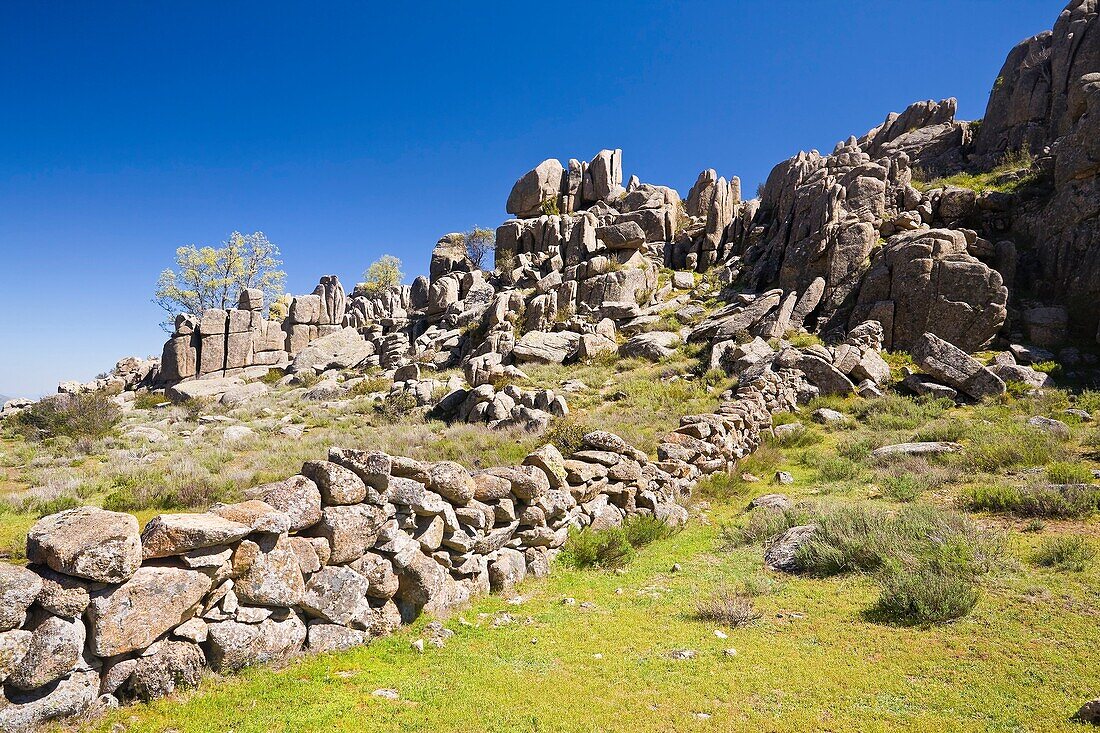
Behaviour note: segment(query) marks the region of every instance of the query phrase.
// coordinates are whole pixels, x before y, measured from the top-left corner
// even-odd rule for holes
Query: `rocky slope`
[[[905,390],[966,401],[999,395],[1012,383],[1042,388],[1049,378],[1029,366],[1083,334],[1095,341],[1100,280],[1097,176],[1100,172],[1100,37],[1095,0],[1073,0],[1050,31],[1027,40],[1009,54],[981,124],[956,120],[954,99],[919,102],[825,155],[805,151],[776,166],[756,198],[743,201],[739,179],[703,170],[685,198],[672,188],[624,178],[622,150],[602,150],[591,161],[544,161],[516,181],[505,207],[512,217],[496,230],[495,269],[487,273],[471,262],[461,235],[447,234],[434,246],[429,275],[379,294],[324,275],[313,293],[294,298],[285,321],[267,320],[260,291],[245,290],[236,309],[180,315],[159,360],[123,359],[110,376],[88,384],[64,383],[59,396],[107,390],[124,410],[151,391],[179,403],[243,404],[268,390],[261,378],[308,386],[308,400],[338,400],[373,370],[388,382],[371,397],[395,410],[420,411],[439,419],[538,432],[571,411],[566,393],[525,387],[525,368],[622,357],[661,361],[678,349],[698,349],[706,368],[737,379],[713,413],[685,417],[650,457],[607,431],[587,434],[581,452],[564,457],[549,445],[530,454],[521,466],[482,469],[333,447],[326,461],[309,461],[295,477],[251,489],[249,501],[216,505],[203,514],[157,516],[140,533],[133,516],[88,507],[44,517],[28,536],[29,569],[3,565],[0,598],[0,723],[13,730],[124,698],[153,698],[196,680],[206,666],[222,670],[361,643],[422,612],[449,609],[474,593],[509,587],[527,574],[543,575],[571,528],[612,526],[640,513],[679,523],[687,516],[678,502],[702,476],[731,471],[771,427],[773,416],[821,394],[879,398],[892,376],[882,350],[909,351],[921,372],[903,374]],[[1018,163],[983,188],[950,185],[1006,166]],[[988,365],[969,355],[992,344],[1008,348]],[[7,401],[0,417],[17,416],[30,402]]]

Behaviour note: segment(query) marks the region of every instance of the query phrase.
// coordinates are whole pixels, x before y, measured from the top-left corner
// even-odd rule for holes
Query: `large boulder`
[[[213,579],[198,571],[169,567],[143,566],[125,583],[94,592],[87,613],[89,624],[89,648],[99,657],[109,657],[147,647],[161,635],[190,618],[199,610],[199,602],[211,587]]]
[[[311,576],[301,603],[302,608],[311,616],[335,624],[362,629],[369,629],[373,616],[368,597],[370,590],[370,580],[346,566],[328,566]]]
[[[127,696],[147,701],[172,694],[178,688],[198,686],[206,666],[205,656],[198,645],[187,641],[171,640],[158,645],[154,653],[139,657],[123,689]]]
[[[53,616],[48,616],[34,629],[27,651],[9,677],[8,684],[20,690],[33,690],[60,679],[75,668],[84,649],[86,631],[82,620],[69,621]]]
[[[99,674],[93,670],[79,670],[60,680],[56,685],[40,690],[25,692],[8,686],[0,700],[0,730],[13,733],[29,733],[48,721],[74,716],[85,710],[99,694]]]
[[[891,237],[872,260],[872,266],[862,280],[857,301],[849,322],[853,326],[869,319],[878,320],[884,329],[884,347],[897,350],[910,350],[924,333],[932,333],[968,352],[979,350],[990,342],[1004,323],[1007,313],[1007,291],[1000,274],[969,254],[964,233],[955,230],[938,229],[908,232]]]
[[[289,518],[291,531],[296,532],[313,525],[321,519],[321,494],[316,484],[305,476],[297,475],[282,481],[262,485],[250,490],[249,494],[254,495],[278,511],[285,513]]]
[[[553,201],[555,206],[562,189],[563,177],[566,172],[558,159],[547,159],[518,179],[510,192],[506,206],[506,212],[521,217],[534,217],[542,213],[543,203],[547,201]]]
[[[44,517],[33,525],[27,535],[27,556],[30,561],[44,564],[61,573],[107,583],[120,583],[131,577],[141,564],[142,551],[137,520],[133,515],[108,511],[93,507],[80,507]]]
[[[249,604],[265,606],[293,606],[298,604],[306,590],[297,555],[289,539],[284,535],[263,534],[243,541],[238,545],[232,556],[232,567],[235,578],[234,591],[240,601]]]
[[[513,351],[513,355],[518,362],[562,363],[576,354],[581,340],[581,335],[571,331],[551,332],[533,331],[524,334],[516,344]]]
[[[309,370],[321,372],[331,369],[347,369],[357,365],[375,353],[375,346],[365,339],[355,328],[347,327],[312,341],[295,356],[290,366],[291,373]]]
[[[912,348],[912,358],[926,372],[938,380],[976,399],[998,395],[1005,392],[1005,383],[991,371],[961,349],[931,333],[926,333],[917,339]]]
[[[656,362],[669,357],[674,353],[676,347],[681,341],[679,334],[667,331],[651,331],[634,336],[627,340],[619,349],[620,354],[625,357],[637,357]]]
[[[219,398],[232,389],[238,388],[245,384],[244,380],[238,377],[219,377],[211,378],[195,379],[170,386],[165,391],[165,397],[174,402],[185,402],[191,400],[197,400],[205,398]]]
[[[335,564],[348,563],[364,555],[366,551],[374,545],[381,527],[386,517],[384,510],[375,506],[359,504],[350,506],[335,506],[323,508],[321,520],[308,530],[312,536],[324,538],[331,548],[330,563]]]

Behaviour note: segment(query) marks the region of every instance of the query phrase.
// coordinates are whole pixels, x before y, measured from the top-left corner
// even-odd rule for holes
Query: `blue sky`
[[[371,261],[388,252],[401,257],[410,276],[426,272],[431,247],[443,233],[502,222],[507,194],[516,177],[546,157],[589,158],[604,146],[624,149],[624,174],[676,187],[683,195],[704,167],[739,176],[750,193],[776,163],[804,148],[827,149],[918,99],[958,96],[961,118],[979,118],[1003,58],[1017,41],[1052,26],[1062,3],[1011,0],[898,2],[532,3],[98,3],[44,1],[0,6],[0,394],[34,396],[53,391],[60,379],[88,379],[126,355],[160,354],[160,311],[149,301],[157,275],[180,245],[218,243],[234,230],[263,231],[281,247],[291,292],[310,292],[321,274],[335,273],[351,286]]]

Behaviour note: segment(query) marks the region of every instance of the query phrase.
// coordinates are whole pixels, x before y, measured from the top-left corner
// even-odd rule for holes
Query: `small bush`
[[[1074,400],[1074,407],[1088,412],[1093,414],[1100,410],[1100,391],[1086,389],[1076,396]]]
[[[623,524],[623,530],[629,544],[635,548],[641,548],[659,540],[665,539],[672,536],[678,532],[679,528],[671,525],[655,516],[648,515],[635,515],[626,519]]]
[[[634,548],[630,543],[624,528],[614,527],[603,530],[595,530],[588,528],[570,534],[563,549],[562,558],[566,565],[579,569],[597,568],[602,569],[614,569],[622,567],[629,563],[634,557]]]
[[[699,480],[695,487],[695,491],[701,496],[714,499],[728,499],[739,495],[745,491],[747,484],[737,476],[724,472],[718,472],[708,475]]]
[[[971,511],[1009,512],[1016,510],[1020,503],[1020,493],[1018,487],[1002,484],[983,484],[965,489],[960,496],[960,504],[965,508]]]
[[[885,495],[899,502],[911,502],[920,496],[927,487],[918,476],[911,474],[887,476],[883,481],[883,491]]]
[[[979,591],[974,579],[964,572],[954,572],[934,563],[911,568],[892,568],[879,575],[880,595],[870,612],[873,617],[900,622],[923,624],[940,623],[965,616],[974,608],[979,598]]]
[[[752,599],[743,593],[726,588],[722,588],[706,599],[699,602],[696,606],[694,616],[699,620],[722,624],[731,627],[743,626],[759,618],[760,614],[756,612]]]
[[[360,397],[387,391],[392,383],[388,378],[377,376],[368,376],[363,378],[350,387],[347,392],[347,397]]]
[[[144,392],[136,395],[132,405],[136,409],[148,410],[157,408],[158,406],[168,401],[163,393],[159,393]]]
[[[851,460],[841,456],[823,459],[817,466],[822,480],[828,482],[833,482],[853,480],[857,479],[861,474],[861,470],[859,466]]]
[[[37,440],[60,437],[75,439],[86,438],[100,438],[109,434],[121,419],[121,411],[102,391],[72,395],[60,395],[39,401],[24,410],[13,418],[16,427],[26,438]]]
[[[893,394],[889,394],[881,398],[862,401],[853,407],[853,412],[860,422],[878,430],[909,430],[940,417],[955,405],[947,398],[909,397]]]
[[[277,368],[270,368],[264,375],[259,378],[261,382],[268,385],[273,385],[280,381],[285,376],[285,372],[281,369]]]
[[[1091,470],[1084,464],[1072,462],[1056,462],[1047,466],[1045,470],[1048,480],[1055,484],[1086,484],[1092,482],[1093,476]]]
[[[587,433],[592,432],[591,428],[576,418],[571,416],[556,417],[551,420],[543,436],[546,441],[554,445],[566,457],[580,450],[583,446],[583,438]]]
[[[407,391],[398,393],[389,394],[383,399],[375,403],[374,408],[375,413],[387,424],[395,424],[407,418],[417,407],[417,401],[415,396]]]
[[[1086,538],[1078,535],[1063,535],[1044,539],[1033,555],[1033,561],[1040,566],[1079,572],[1084,571],[1088,563],[1095,559],[1096,549]]]

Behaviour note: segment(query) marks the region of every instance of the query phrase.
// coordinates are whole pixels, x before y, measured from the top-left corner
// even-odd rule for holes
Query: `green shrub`
[[[979,589],[974,579],[964,572],[949,570],[931,562],[912,568],[894,567],[879,574],[880,595],[870,612],[871,616],[879,619],[905,623],[928,624],[944,622],[965,616],[974,608],[979,598]]]
[[[629,544],[635,548],[644,547],[656,541],[670,537],[678,532],[679,528],[671,525],[655,516],[646,514],[647,515],[635,515],[626,519],[623,524],[623,530]]]
[[[965,508],[971,511],[1009,512],[1015,511],[1019,507],[1020,501],[1020,492],[1017,487],[1004,484],[983,484],[966,488],[960,495],[960,504]]]
[[[737,476],[721,471],[703,477],[696,483],[695,490],[700,496],[715,499],[728,499],[739,495],[744,492],[748,484]]]
[[[148,410],[154,409],[168,401],[163,393],[157,393],[145,392],[136,395],[132,405],[136,409]]]
[[[347,392],[347,397],[360,397],[387,391],[392,384],[392,381],[384,377],[378,376],[366,376],[349,388]]]
[[[1096,551],[1095,546],[1084,537],[1077,535],[1063,535],[1043,539],[1033,556],[1033,561],[1040,566],[1080,572],[1096,557]]]
[[[374,404],[374,412],[387,424],[394,424],[408,418],[409,414],[417,409],[417,398],[410,392],[390,393],[383,399]]]
[[[1056,462],[1047,466],[1045,470],[1048,480],[1055,484],[1087,484],[1093,480],[1092,471],[1085,465],[1078,462]]]
[[[926,490],[927,486],[916,475],[910,474],[890,476],[883,479],[883,491],[885,495],[899,502],[910,502],[916,499]]]
[[[991,472],[1012,467],[1041,466],[1066,457],[1066,449],[1056,437],[1044,431],[1025,428],[1022,424],[1002,418],[999,422],[977,421],[971,423],[970,444],[965,452],[956,454],[962,465],[974,471]]]
[[[1086,411],[1093,414],[1100,410],[1100,391],[1085,389],[1074,398],[1074,406],[1079,409]]]
[[[565,544],[561,557],[566,565],[579,569],[597,568],[602,569],[614,569],[622,567],[629,563],[634,557],[634,548],[630,543],[624,528],[614,527],[603,530],[594,530],[589,527],[570,534]]]
[[[566,457],[580,450],[583,446],[583,438],[587,433],[592,432],[591,428],[577,418],[572,416],[554,417],[550,422],[543,436],[546,441],[554,445]]]
[[[824,441],[824,435],[818,430],[808,427],[803,428],[803,429],[782,434],[776,441],[779,445],[785,448],[795,448],[812,446],[820,443]]]
[[[270,368],[264,375],[260,377],[260,381],[268,385],[273,385],[280,381],[285,375],[284,370],[279,368]]]
[[[28,439],[38,440],[61,437],[74,439],[89,438],[100,438],[110,434],[121,419],[121,412],[105,393],[98,392],[69,395],[58,395],[40,401],[27,408],[13,418],[16,429]]]
[[[828,482],[855,480],[861,476],[861,469],[855,462],[842,456],[824,458],[817,466],[822,480]]]
[[[915,428],[939,417],[954,406],[954,402],[946,398],[910,397],[894,394],[888,394],[881,398],[862,401],[854,406],[853,412],[858,420],[877,430],[905,430]]]

